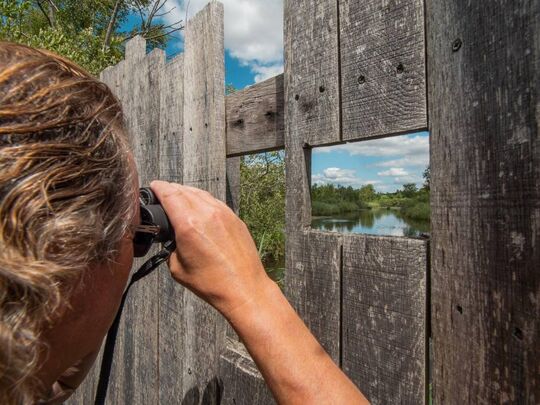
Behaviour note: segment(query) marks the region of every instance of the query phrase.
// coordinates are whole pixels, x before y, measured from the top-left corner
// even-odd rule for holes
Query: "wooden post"
[[[207,6],[186,24],[185,33],[184,72],[184,125],[183,148],[183,184],[192,186],[206,190],[222,201],[226,201],[226,147],[225,124],[224,48],[223,5],[212,0]],[[182,399],[187,403],[198,403],[202,399],[203,403],[214,404],[218,402],[221,394],[218,379],[219,356],[225,347],[226,321],[219,313],[191,292],[186,291],[181,309],[183,316],[182,324],[174,326],[178,335],[183,335],[184,347],[179,371],[182,375],[181,387],[182,397],[174,400]]]
[[[540,1],[493,0],[489,2],[427,1],[428,78],[431,143],[432,263],[432,312],[434,363],[434,404],[539,404],[540,398],[540,141],[539,133],[540,111]]]

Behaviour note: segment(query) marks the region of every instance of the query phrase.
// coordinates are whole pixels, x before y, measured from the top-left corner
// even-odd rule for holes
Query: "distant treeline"
[[[402,215],[412,219],[423,220],[429,220],[430,216],[429,197],[429,179],[419,190],[414,183],[406,184],[400,190],[390,193],[381,193],[376,191],[373,185],[365,185],[360,188],[346,187],[338,185],[328,184],[320,185],[316,184],[312,186],[312,215],[317,216],[329,216],[352,212],[362,209],[382,208],[395,209],[399,209]]]

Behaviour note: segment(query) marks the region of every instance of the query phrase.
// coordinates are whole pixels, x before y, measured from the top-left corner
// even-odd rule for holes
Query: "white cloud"
[[[388,170],[376,173],[380,176],[407,176],[410,174],[402,168],[399,168],[393,167]]]
[[[422,184],[422,179],[417,176],[411,175],[405,175],[407,176],[398,177],[394,178],[394,184],[403,185],[403,184],[414,183],[418,186],[420,187]]]
[[[250,67],[255,74],[255,80],[259,81],[283,71],[283,0],[220,0],[224,5],[224,35],[225,47],[233,57],[237,58],[241,63]],[[168,9],[175,8],[163,17],[166,21],[170,23],[192,17],[207,4],[210,0],[169,0],[167,4]]]
[[[415,136],[398,136],[366,141],[361,141],[321,148],[313,149],[317,153],[327,153],[333,151],[343,151],[347,152],[351,155],[357,155],[377,157],[394,156],[400,155],[420,157],[429,161],[429,137],[417,135]]]
[[[251,69],[255,74],[254,80],[256,84],[257,83],[277,75],[283,72],[283,64],[281,63],[279,64],[264,66],[256,64],[252,65]]]
[[[345,169],[334,167],[330,167],[325,169],[320,173],[314,174],[312,177],[312,184],[330,184],[346,186],[359,187],[369,184],[373,184],[373,185],[381,183],[380,181],[376,180],[364,180],[357,176],[356,171],[352,169]]]
[[[428,152],[417,155],[407,156],[399,159],[384,161],[374,164],[374,166],[381,167],[385,167],[408,166],[416,166],[425,167],[429,165],[429,152]]]

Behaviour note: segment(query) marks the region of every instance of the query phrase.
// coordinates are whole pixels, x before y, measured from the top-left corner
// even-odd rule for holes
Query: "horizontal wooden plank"
[[[219,371],[223,390],[221,400],[221,405],[249,405],[253,404],[262,405],[270,405],[276,403],[262,376],[242,343],[232,340],[228,340],[226,351],[221,355],[219,363]]]
[[[417,239],[363,235],[343,235],[342,306],[342,368],[373,404],[423,404],[425,400],[426,310],[427,241]]]
[[[237,92],[231,94],[226,97],[227,156],[232,156],[284,148],[284,95],[283,74],[276,76]]]

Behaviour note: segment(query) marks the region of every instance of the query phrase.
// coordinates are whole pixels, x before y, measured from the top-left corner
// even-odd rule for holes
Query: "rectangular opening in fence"
[[[350,233],[361,233],[379,235],[418,237],[427,235],[430,228],[429,183],[430,174],[429,165],[429,132],[416,133],[324,147],[313,148],[312,152],[311,171],[312,229]]]
[[[267,272],[276,281],[281,281],[284,269],[285,235],[285,171],[284,150],[242,156],[240,162],[240,185],[239,214],[241,218],[247,225],[255,241],[259,254]]]

